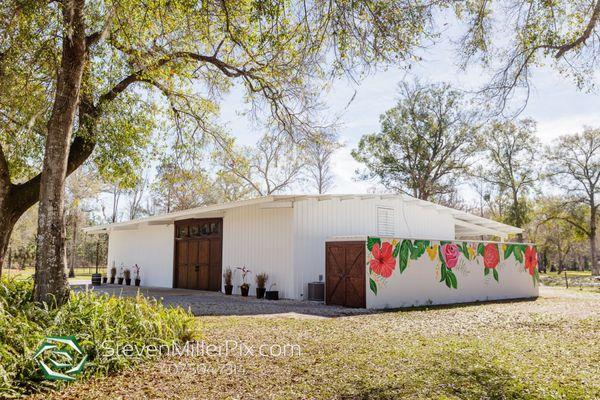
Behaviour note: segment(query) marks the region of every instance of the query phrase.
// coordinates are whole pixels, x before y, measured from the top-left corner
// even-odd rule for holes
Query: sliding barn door
[[[175,247],[174,268],[174,287],[180,288],[219,291],[221,287],[222,233],[222,219],[193,219],[191,220],[177,221],[175,228]]]
[[[366,286],[365,281],[366,277],[365,266],[365,242],[345,242],[330,242],[326,243],[326,304],[333,305],[339,305],[349,307],[362,308],[366,307]]]

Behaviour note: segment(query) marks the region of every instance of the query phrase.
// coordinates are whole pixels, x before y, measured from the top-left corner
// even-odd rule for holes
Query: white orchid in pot
[[[237,269],[241,271],[242,275],[242,283],[240,286],[241,294],[243,297],[247,297],[248,295],[250,285],[246,282],[247,275],[252,272],[245,266],[242,267],[237,267]]]
[[[135,280],[135,286],[140,286],[141,280],[140,272],[141,268],[138,264],[135,264],[133,267],[134,274]]]

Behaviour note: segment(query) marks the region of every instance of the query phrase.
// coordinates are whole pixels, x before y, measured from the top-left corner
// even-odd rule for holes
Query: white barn
[[[141,286],[174,288],[175,287],[222,291],[222,271],[228,267],[245,266],[254,273],[265,272],[269,275],[269,284],[275,283],[281,298],[306,299],[308,283],[326,279],[326,242],[335,237],[349,238],[373,236],[453,241],[458,237],[477,237],[481,235],[494,235],[504,239],[510,234],[520,233],[521,229],[429,202],[398,194],[362,195],[275,195],[202,207],[129,221],[87,228],[87,233],[109,233],[108,268],[113,265],[141,266]],[[505,295],[500,293],[493,298],[536,296],[537,291]],[[242,275],[234,273],[234,294],[238,293]],[[463,295],[448,301],[468,301],[481,299]],[[375,307],[391,307],[406,304],[392,301]],[[368,290],[370,277],[363,278]],[[372,271],[367,262],[367,276]]]

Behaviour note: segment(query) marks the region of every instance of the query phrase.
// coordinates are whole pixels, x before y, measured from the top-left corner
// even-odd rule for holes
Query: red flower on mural
[[[385,278],[389,278],[394,270],[396,266],[396,261],[393,255],[393,250],[391,245],[389,242],[385,242],[380,246],[378,242],[374,244],[371,252],[373,257],[370,261],[370,267],[373,272]]]
[[[460,253],[459,249],[457,245],[452,243],[448,243],[450,244],[445,244],[442,248],[442,253],[447,268],[452,269],[457,265]]]
[[[525,250],[525,267],[528,271],[531,276],[533,276],[538,263],[537,257],[537,253],[534,247],[527,247]]]
[[[484,264],[485,268],[496,268],[499,262],[499,253],[497,244],[493,243],[489,243],[485,245],[483,254]]]

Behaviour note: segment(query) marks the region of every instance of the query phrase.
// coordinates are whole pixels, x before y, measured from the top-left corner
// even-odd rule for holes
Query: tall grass
[[[33,285],[31,281],[5,280],[0,281],[0,398],[16,397],[61,386],[60,382],[44,380],[31,356],[46,336],[75,336],[89,360],[80,379],[84,379],[93,375],[103,375],[117,372],[143,361],[145,357],[127,357],[120,353],[108,356],[101,348],[103,342],[109,341],[111,348],[128,344],[140,346],[147,345],[168,345],[193,339],[198,331],[195,320],[191,314],[179,308],[166,307],[156,301],[140,296],[133,298],[120,298],[88,292],[73,293],[67,303],[59,308],[51,308],[44,305],[36,305],[33,301]]]

